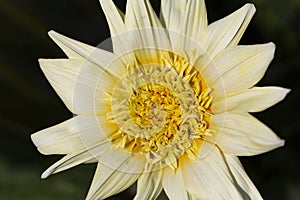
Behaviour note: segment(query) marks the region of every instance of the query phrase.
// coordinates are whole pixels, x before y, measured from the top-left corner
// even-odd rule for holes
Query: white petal
[[[277,87],[256,87],[249,89],[237,94],[230,96],[224,98],[224,99],[221,98],[213,102],[212,109],[213,113],[218,113],[235,110],[235,111],[252,112],[259,112],[264,110],[283,100],[290,90],[288,89]]]
[[[31,135],[32,140],[40,152],[47,155],[50,154],[67,154],[77,152],[82,150],[88,145],[92,146],[98,141],[102,140],[104,136],[103,136],[98,133],[99,129],[97,121],[94,117],[89,117],[77,116],[75,117],[55,126],[48,128],[38,132]]]
[[[124,18],[123,20],[124,15],[114,4],[112,0],[100,0],[100,3],[106,17],[110,30],[111,36],[113,37],[122,33],[125,31]]]
[[[48,32],[49,35],[52,39],[64,52],[69,58],[81,58],[83,54],[84,55],[89,55],[94,49],[94,47],[88,45],[75,40],[73,40],[51,30],[51,31]]]
[[[213,115],[211,122],[210,128],[216,131],[219,137],[217,143],[225,153],[230,154],[241,156],[247,156],[254,155],[266,152],[274,149],[284,145],[284,141],[279,138],[274,132],[262,123],[247,113],[236,113],[230,112],[221,114]]]
[[[150,4],[148,0],[141,0],[137,1],[133,0],[128,0],[126,9],[125,22],[127,32],[123,38],[127,38],[127,46],[129,46],[131,51],[139,50],[156,49],[162,49],[169,50],[169,39],[165,29],[164,30],[160,22]],[[151,56],[150,51],[146,52],[142,51],[142,54],[147,54],[142,57],[147,57]]]
[[[146,171],[142,173],[137,183],[137,193],[134,199],[135,200],[142,200],[155,199],[158,197],[162,190],[162,170],[152,169],[152,171],[150,167],[150,169],[146,169]]]
[[[66,154],[79,150],[83,148],[83,146],[75,128],[74,120],[70,119],[60,124],[54,126],[35,133],[31,135],[31,138],[33,142],[40,152],[46,155],[51,154]]]
[[[65,154],[67,151],[69,154],[53,165],[43,173],[42,178],[45,178],[53,173],[56,173],[65,170],[82,163],[99,161],[101,156],[107,149],[111,148],[111,144],[106,138],[106,133],[104,133],[98,123],[98,118],[94,117],[82,116],[77,116],[72,119],[72,121],[69,121],[65,124],[60,125],[62,126],[52,129],[58,132],[49,131],[51,132],[42,132],[32,136],[34,142],[37,146],[43,153],[50,154],[59,152],[63,150]],[[64,137],[60,135],[66,128],[69,132],[67,136],[77,137],[76,142],[80,143],[79,147],[77,143],[70,143],[74,141],[70,141],[66,142]],[[103,129],[108,132],[111,131],[107,128]],[[58,149],[52,149],[56,147]]]
[[[197,41],[198,41],[201,36],[202,32],[206,31],[207,25],[207,16],[205,4],[204,0],[189,0],[185,9],[185,13],[183,23],[180,25],[184,28],[183,29],[182,33],[188,36]]]
[[[202,39],[200,43],[212,58],[225,48],[237,45],[244,32],[248,25],[255,12],[255,8],[253,4],[247,4],[241,8],[230,15],[209,25],[207,31],[205,35]]]
[[[188,192],[188,199],[191,200],[201,200],[201,198],[199,198],[199,197]]]
[[[215,146],[209,154],[205,157],[201,159],[193,161],[188,159],[184,161],[182,165],[182,169],[184,176],[184,180],[188,191],[194,199],[234,199],[236,200],[243,199],[241,196],[245,194],[245,190],[239,182],[237,183],[230,170],[230,163],[227,164],[224,158],[219,150]]]
[[[199,57],[204,54],[204,50],[198,43],[199,39],[205,31],[207,27],[207,20],[205,4],[203,0],[192,0],[188,1],[184,0],[173,1],[169,0],[163,0],[161,3],[161,14],[160,18],[165,24],[168,30],[169,39],[172,45],[171,50],[176,53],[188,60],[193,64],[194,64]],[[201,64],[198,66],[202,66],[202,62]]]
[[[71,168],[80,164],[88,162],[92,160],[97,159],[101,156],[103,152],[109,148],[111,148],[111,144],[108,140],[104,140],[101,142],[94,146],[84,150],[70,154],[67,155],[57,162],[51,166],[42,174],[41,178],[46,178],[52,174],[60,172]]]
[[[188,195],[184,185],[183,176],[181,168],[176,169],[176,171],[174,175],[173,171],[168,167],[164,169],[163,180],[162,184],[165,191],[170,200],[178,200],[176,199],[184,200],[188,200]]]
[[[213,61],[202,73],[206,80],[208,85],[215,90],[214,98],[215,96],[216,100],[221,95],[219,89],[215,86],[221,82],[224,86],[227,97],[228,96],[232,95],[250,88],[260,80],[264,75],[269,65],[273,58],[275,49],[275,45],[272,43],[268,43],[260,45],[238,46],[225,50],[216,57]]]
[[[93,181],[87,196],[86,199],[105,199],[126,189],[130,186],[137,180],[140,175],[140,173],[131,173],[127,172],[121,171],[120,172],[118,168],[127,162],[133,162],[131,157],[127,157],[120,160],[119,161],[114,168],[109,167],[104,164],[106,163],[99,163],[95,173]],[[144,169],[140,169],[140,172],[143,170]]]
[[[136,174],[140,174],[143,170],[145,166],[146,160],[145,156],[141,154],[135,154],[128,151],[124,151],[123,149],[115,148],[111,148],[113,149],[108,149],[104,152],[101,155],[98,159],[102,164],[110,168],[118,169],[118,171],[127,173]],[[126,160],[126,162],[124,161],[122,160]],[[118,166],[117,168],[115,167]]]
[[[118,63],[120,68],[118,69],[111,67],[112,63],[116,62],[120,62],[115,54],[112,53],[98,48],[94,47],[88,45],[62,35],[54,31],[50,31],[49,34],[52,39],[64,50],[65,49],[61,47],[65,47],[73,52],[73,54],[76,54],[76,58],[83,58],[87,60],[91,63],[97,66],[103,70],[104,71],[108,71],[112,76],[118,74],[119,74],[120,69],[122,71],[122,64]]]
[[[75,85],[75,81],[80,69],[80,67],[83,62],[81,59],[39,59],[39,63],[45,75],[52,86],[63,101],[67,108],[72,111],[73,94],[74,89]]]
[[[128,0],[127,2],[125,20],[126,30],[133,30],[141,28],[159,27],[163,27],[162,26],[148,0],[138,0],[140,1],[132,0]]]
[[[161,0],[161,7],[160,18],[165,27],[169,30],[181,33],[190,37],[195,40],[198,40],[200,33],[206,30],[207,26],[207,16],[205,4],[204,0],[175,0],[177,1],[169,0]]]
[[[181,22],[184,16],[186,8],[187,2],[187,0],[175,0],[177,1],[171,0],[162,0],[161,3],[161,7],[160,18],[162,22],[167,29],[172,30],[178,32],[182,29],[181,25],[180,21]]]
[[[127,37],[124,33],[126,30],[124,22],[124,15],[114,4],[112,0],[100,0],[100,3],[106,17],[110,30],[114,53],[118,55],[122,55],[131,49],[129,49],[127,43]]]
[[[99,106],[99,101],[103,101],[103,99],[107,99],[107,93],[110,93],[116,82],[125,72],[125,66],[122,60],[115,55],[109,52],[96,48],[90,47],[74,40],[61,35],[50,30],[49,35],[54,39],[64,46],[67,47],[79,55],[80,59],[58,60],[50,60],[40,59],[40,64],[47,77],[68,108],[74,113],[79,114],[99,114],[107,112],[107,106]]]
[[[230,167],[232,173],[236,181],[241,188],[242,189],[245,191],[244,196],[249,198],[248,199],[253,199],[257,200],[262,199],[262,198],[255,186],[250,179],[246,173],[239,160],[236,156],[227,155],[225,154],[226,159]],[[246,199],[247,199],[247,198],[243,198]]]
[[[83,61],[79,59],[39,59],[40,65],[47,78],[55,90],[61,98],[70,111],[77,114],[99,114],[106,113],[110,110],[109,105],[103,107],[106,103],[105,99],[108,99],[108,95],[112,90],[116,82],[114,78],[97,66],[87,61]],[[116,63],[110,66],[119,65]],[[101,101],[102,103],[100,107]]]
[[[80,70],[76,78],[72,98],[72,112],[83,115],[106,115],[111,109],[111,93],[114,87],[117,83],[117,78],[115,78],[109,74],[103,71],[98,67],[87,61],[80,66]]]

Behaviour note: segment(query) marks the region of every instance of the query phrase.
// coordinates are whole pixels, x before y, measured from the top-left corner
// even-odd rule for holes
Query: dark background
[[[65,57],[61,50],[48,38],[47,32],[52,29],[78,40],[95,46],[109,37],[108,27],[103,13],[97,0],[54,0],[50,1],[42,0],[0,0],[0,100],[0,199],[8,200],[21,199],[39,200],[54,199],[62,200],[75,199],[84,199],[89,187],[96,166],[93,164],[80,166],[52,176],[45,180],[40,180],[40,174],[49,166],[60,158],[59,156],[41,156],[30,140],[30,134],[70,118],[72,115],[63,104],[43,75],[38,65],[37,58],[61,58]],[[300,80],[299,76],[300,54],[300,0],[252,0],[258,10],[240,44],[249,44],[264,43],[272,41],[277,45],[276,56],[259,86],[273,85],[291,88],[292,92],[288,96],[285,101],[261,113],[254,115],[273,129],[282,138],[286,139],[286,144],[283,148],[258,156],[241,158],[248,174],[256,185],[265,199],[276,200],[293,200],[300,199],[299,146],[300,139],[299,134],[299,104]],[[206,0],[209,22],[222,18],[244,5],[247,1],[227,0]],[[117,196],[110,199],[132,199],[136,189],[133,187]],[[125,1],[114,1],[124,12],[125,8]],[[151,1],[155,9],[159,11],[159,0]],[[165,198],[164,193],[160,199]]]

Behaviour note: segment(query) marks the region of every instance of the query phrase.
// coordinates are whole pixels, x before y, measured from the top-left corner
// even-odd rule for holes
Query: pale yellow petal
[[[228,155],[224,154],[225,157],[230,167],[232,173],[236,181],[241,188],[244,192],[244,196],[249,198],[252,199],[258,200],[262,200],[262,198],[259,192],[246,173],[242,165],[237,157],[235,156]],[[246,199],[248,198],[243,198]]]
[[[225,87],[226,97],[250,88],[260,80],[264,75],[269,65],[273,58],[275,49],[275,45],[272,43],[266,43],[268,44],[257,45],[239,46],[227,49],[220,53],[202,73],[206,80],[208,85],[214,90],[214,98],[217,99],[222,96],[222,92],[223,88],[219,88],[216,86],[222,82],[224,89]]]
[[[112,76],[106,72],[101,70],[100,68],[87,61],[82,65],[80,66],[80,70],[76,78],[76,81],[74,87],[72,99],[72,106],[73,112],[77,114],[88,115],[106,115],[111,109],[111,93],[114,87],[117,83],[117,79]]]
[[[52,30],[48,32],[49,35],[52,39],[64,52],[69,58],[84,58],[88,56],[94,49],[94,47],[88,45],[83,43],[67,37],[56,32]]]
[[[204,37],[202,37],[200,43],[212,58],[225,48],[237,45],[244,32],[248,25],[255,12],[255,8],[253,4],[247,4],[241,8],[230,15],[209,25]]]
[[[101,101],[109,100],[108,95],[111,92],[119,77],[123,76],[125,72],[126,66],[123,61],[114,54],[97,48],[91,47],[87,50],[86,45],[80,45],[81,43],[52,31],[49,33],[53,38],[79,55],[80,59],[58,60],[59,59],[51,60],[40,59],[40,64],[47,77],[54,88],[61,97],[66,105],[73,113],[80,114],[91,114],[100,115],[109,111],[109,104]]]
[[[64,52],[69,58],[81,58],[83,54],[84,55],[89,55],[94,49],[94,47],[88,45],[83,43],[66,37],[52,30],[48,32],[49,35],[52,39]]]
[[[172,173],[174,172],[169,168],[168,167],[164,169],[163,175],[163,179],[162,184],[163,184],[163,188],[167,195],[170,200],[178,200],[176,199],[184,200],[188,200],[188,195],[184,185],[183,176],[185,176],[186,175],[182,172],[181,168],[176,169],[176,173]]]
[[[133,0],[129,0],[127,3],[125,19],[125,23],[127,32],[126,31],[127,44],[130,48],[131,51],[139,50],[156,49],[165,49],[170,50],[169,39],[166,30],[162,26],[159,20],[150,4],[148,0],[143,0],[137,1]],[[147,54],[142,56],[147,59],[151,55],[149,51],[142,51],[141,54]]]
[[[201,37],[203,32],[206,31],[207,27],[207,16],[205,4],[204,0],[189,0],[186,6],[185,10],[185,14],[181,26],[183,29],[182,34],[186,35],[194,40],[199,41],[200,37]]]
[[[192,194],[188,192],[188,199],[191,200],[203,200],[197,196]]]
[[[198,41],[199,38],[202,32],[206,30],[207,26],[207,16],[205,4],[204,0],[179,0],[175,1],[171,0],[161,0],[161,6],[160,19],[163,23],[166,28],[171,31],[177,32]]]
[[[155,199],[158,197],[162,190],[162,179],[163,171],[161,170],[153,169],[150,167],[149,167],[145,169],[145,170],[141,175],[138,180],[137,185],[137,193],[134,199],[135,200],[144,200]],[[150,165],[152,164],[148,165],[146,166],[152,166]]]
[[[75,54],[76,54],[75,58],[78,58],[85,59],[91,63],[97,66],[103,70],[108,72],[113,76],[117,76],[123,69],[123,65],[120,63],[119,68],[111,67],[111,63],[117,62],[121,62],[116,55],[110,52],[94,47],[88,45],[67,37],[58,33],[54,31],[50,31],[49,34],[54,41],[62,47],[65,47],[70,50]],[[69,57],[72,58],[74,57]]]
[[[105,151],[104,151],[98,159],[101,163],[110,168],[118,169],[118,171],[128,173],[135,174],[141,174],[145,166],[146,160],[145,156],[141,154],[134,154],[128,151],[124,151],[123,149],[117,148],[112,148]],[[117,168],[115,167],[118,166]]]
[[[33,142],[38,149],[41,153],[46,155],[51,154],[66,154],[77,151],[84,148],[83,147],[80,138],[76,130],[76,129],[73,117],[72,119],[68,120],[64,122],[54,126],[35,133],[31,135],[31,138]]]
[[[184,175],[184,179],[186,186],[186,188],[193,198],[194,199],[229,199],[242,200],[245,194],[245,190],[242,185],[238,182],[237,183],[235,179],[232,175],[230,167],[230,163],[226,164],[226,161],[220,151],[215,147],[213,147],[207,156],[201,159],[197,160],[185,160],[182,165],[182,170]]]
[[[194,65],[196,61],[203,54],[204,50],[202,46],[198,43],[200,38],[201,38],[207,27],[207,20],[205,4],[203,0],[192,0],[188,1],[184,0],[183,1],[179,0],[177,1],[165,0],[161,2],[161,20],[165,25],[168,30],[169,39],[172,46],[172,51],[178,54],[188,60]],[[201,63],[199,66],[203,65]]]
[[[253,117],[247,113],[230,112],[214,115],[213,116],[211,122],[210,128],[216,131],[218,139],[217,143],[225,153],[230,154],[241,156],[247,156],[260,154],[274,149],[284,145],[284,141],[279,138],[274,132],[258,120]]]
[[[72,119],[72,124],[70,120],[66,124],[62,124],[61,129],[53,129],[58,132],[49,131],[51,132],[42,132],[32,136],[33,140],[37,147],[43,150],[43,153],[55,153],[63,149],[65,154],[65,149],[71,150],[73,151],[68,152],[69,154],[54,164],[50,167],[43,173],[42,178],[45,178],[52,174],[65,170],[82,163],[92,162],[99,161],[103,153],[104,152],[112,147],[110,142],[107,140],[106,135],[98,123],[98,118],[91,116],[77,116]],[[62,130],[66,129],[71,132],[67,135],[75,135],[77,138],[76,142],[80,143],[80,148],[76,148],[78,145],[75,143],[71,143],[73,140],[66,142],[65,138],[60,136]],[[107,131],[110,130],[106,128],[103,130]],[[52,149],[57,146],[57,150]],[[65,146],[69,144],[69,147]],[[54,145],[50,147],[53,143]]]
[[[101,49],[107,49],[108,46],[109,48],[112,42],[113,48],[113,52],[118,55],[121,56],[122,54],[122,59],[127,63],[128,63],[133,60],[133,55],[129,53],[131,50],[130,45],[128,45],[128,34],[126,33],[126,29],[124,19],[125,21],[125,16],[123,12],[115,6],[112,0],[100,0],[100,3],[103,11],[105,15],[109,26],[111,37],[103,42],[98,46]]]
[[[290,90],[288,89],[277,87],[256,87],[249,89],[237,94],[216,100],[213,102],[212,109],[213,113],[219,113],[227,111],[231,111],[254,112],[259,112],[264,110],[270,107],[283,100]]]
[[[95,144],[99,141],[103,140],[104,136],[99,133],[99,128],[95,117],[81,116],[77,116],[64,122],[54,126],[35,133],[31,135],[31,139],[41,153],[48,155],[49,154],[67,154],[77,152],[82,150],[86,148],[86,146],[91,146]]]
[[[88,115],[94,114],[99,115],[107,113],[110,109],[110,104],[106,101],[109,100],[109,94],[116,83],[114,77],[94,64],[80,59],[39,59],[40,65],[47,78],[55,90],[62,99],[68,109],[74,113]],[[111,66],[117,65],[116,67],[120,66],[117,62]],[[122,73],[120,69],[118,73]]]
[[[100,199],[104,199],[116,194],[126,189],[130,186],[139,178],[140,174],[141,173],[133,173],[121,171],[120,172],[118,168],[127,162],[132,162],[131,157],[127,157],[120,160],[114,168],[111,167],[106,165],[106,163],[99,163],[96,170],[90,189],[86,198],[88,200]],[[141,172],[144,169],[140,169]]]
[[[71,111],[73,111],[73,93],[75,85],[76,78],[79,72],[81,64],[83,63],[83,60],[79,59],[39,59],[39,62],[40,66],[48,80],[54,89],[63,101],[67,108]]]
[[[187,0],[175,0],[177,1],[171,0],[162,0],[161,3],[160,19],[165,27],[170,30],[178,32],[180,32],[181,29],[182,31],[181,22],[184,16],[186,10]]]
[[[108,140],[104,140],[101,142],[94,146],[79,152],[72,153],[67,155],[51,166],[42,174],[41,178],[46,178],[52,174],[60,172],[71,168],[80,164],[88,162],[95,159],[99,160],[99,158],[105,150],[106,150],[112,147],[110,142]]]
[[[143,28],[158,27],[162,27],[162,26],[151,5],[148,0],[138,0],[140,1],[132,0],[128,0],[127,2],[125,20],[126,30],[128,31]]]
[[[126,30],[124,22],[124,15],[114,4],[112,0],[100,0],[100,3],[106,17],[109,26],[111,37],[114,53],[121,55],[129,51],[130,49],[127,44],[127,36],[128,35],[124,34]]]
[[[110,30],[111,36],[113,37],[122,33],[125,32],[124,18],[124,14],[115,6],[112,0],[100,0],[100,3],[106,17]]]

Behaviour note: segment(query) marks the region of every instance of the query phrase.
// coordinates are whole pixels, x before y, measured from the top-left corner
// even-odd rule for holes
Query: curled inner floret
[[[152,134],[146,138],[151,140],[148,147],[144,150],[154,152],[161,148],[168,145],[171,142],[175,135],[174,134],[179,130],[181,114],[180,104],[178,99],[174,93],[165,87],[161,85],[155,84],[146,84],[136,89],[132,94],[130,98],[129,109],[131,119],[138,125],[142,127],[147,127],[150,123],[151,119],[155,119],[157,124],[163,124],[163,126],[159,132]]]
[[[158,62],[144,63],[140,61],[128,66],[126,73],[121,79],[115,87],[112,93],[111,110],[107,117],[108,121],[117,125],[119,129],[108,137],[116,148],[120,148],[132,153],[145,154],[148,162],[153,163],[166,164],[175,170],[177,167],[177,161],[181,156],[186,155],[191,159],[195,159],[200,150],[201,144],[204,138],[213,132],[209,129],[210,114],[209,110],[212,99],[210,95],[210,90],[206,85],[199,72],[189,63],[179,56],[169,53],[162,53]]]

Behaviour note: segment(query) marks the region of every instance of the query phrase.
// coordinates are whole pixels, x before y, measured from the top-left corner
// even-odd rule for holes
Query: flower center
[[[167,88],[161,85],[155,84],[148,84],[140,87],[135,90],[132,94],[130,98],[129,110],[131,118],[135,123],[142,127],[147,127],[150,123],[150,119],[156,119],[156,125],[163,123],[164,124],[160,131],[154,134],[149,135],[150,141],[149,146],[144,150],[149,151],[157,152],[159,148],[163,148],[169,144],[170,144],[173,139],[176,132],[177,132],[180,125],[181,114],[180,103],[178,99],[174,93]]]
[[[213,132],[209,129],[210,115],[209,111],[212,100],[209,89],[206,85],[199,72],[189,63],[179,56],[169,53],[161,53],[161,57],[157,61],[149,63],[149,58],[144,63],[142,58],[133,64],[128,66],[126,73],[119,81],[112,92],[111,99],[111,111],[107,117],[109,122],[118,126],[118,130],[108,136],[116,148],[120,148],[132,153],[145,154],[148,162],[153,163],[166,164],[175,170],[177,167],[177,161],[181,156],[186,155],[191,159],[195,159],[200,150],[201,144],[204,138]]]

